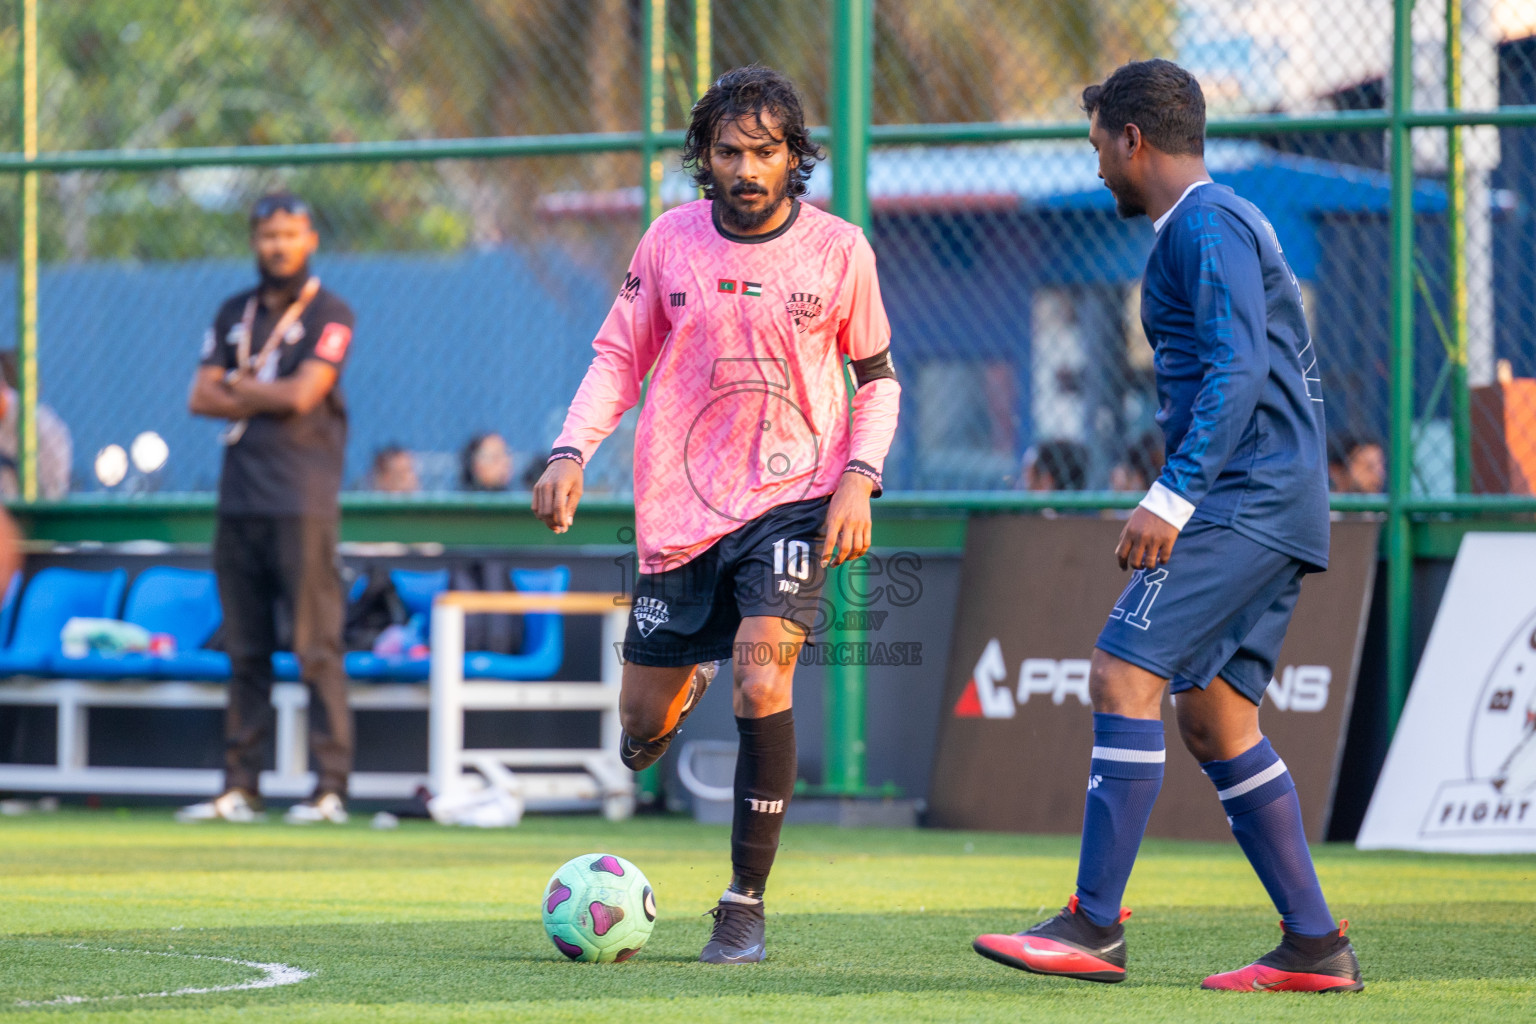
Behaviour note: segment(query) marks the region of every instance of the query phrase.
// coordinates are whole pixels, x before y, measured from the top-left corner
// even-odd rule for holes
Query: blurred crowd
[[[1091,459],[1088,447],[1073,439],[1056,438],[1038,443],[1026,451],[1016,481],[1016,489],[1033,492],[1090,490]],[[1340,494],[1383,494],[1387,485],[1387,469],[1383,443],[1370,436],[1338,433],[1328,440],[1328,468],[1331,491]],[[1147,430],[1133,439],[1107,474],[1107,490],[1144,493],[1161,472],[1165,459],[1163,439],[1159,431]]]
[[[436,487],[424,488],[421,462],[424,456],[397,444],[386,445],[375,452],[367,480],[367,489],[377,493],[396,494],[415,494],[427,489],[456,490],[462,492],[496,493],[517,490],[531,490],[544,468],[542,460],[529,459],[520,479],[516,476],[517,460],[502,434],[493,431],[474,434],[462,448],[452,469],[451,480],[434,480]]]

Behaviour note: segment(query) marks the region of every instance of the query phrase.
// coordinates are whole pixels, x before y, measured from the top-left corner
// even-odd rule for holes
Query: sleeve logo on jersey
[[[822,301],[820,297],[810,293],[796,292],[791,295],[786,307],[799,333],[805,333],[811,325],[811,321],[820,316],[822,308]]]
[[[338,363],[343,359],[349,347],[352,331],[347,325],[333,322],[326,325],[316,344],[315,353],[318,357],[329,362]]]
[[[642,278],[631,273],[626,273],[624,283],[618,297],[632,304],[637,297],[642,283]]]

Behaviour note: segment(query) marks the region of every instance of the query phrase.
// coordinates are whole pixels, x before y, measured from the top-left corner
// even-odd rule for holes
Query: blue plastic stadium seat
[[[294,652],[280,651],[274,653],[272,657],[275,681],[296,682],[301,680],[299,662]]]
[[[130,589],[123,616],[127,621],[139,623],[151,632],[172,635],[176,644],[176,653],[170,657],[156,659],[158,678],[193,681],[225,681],[229,678],[230,664],[227,653],[202,649],[222,623],[222,612],[215,574],[210,571],[158,567],[143,571]]]
[[[557,613],[538,613],[524,616],[524,639],[521,652],[515,656],[483,652],[467,652],[465,659],[465,678],[470,679],[544,680],[555,674],[562,664],[564,651],[563,616]],[[558,566],[547,569],[512,569],[509,576],[518,592],[548,592],[561,593],[568,590],[570,574],[567,566]]]
[[[433,570],[391,570],[389,575],[395,591],[414,622],[418,624],[424,638],[430,635],[429,626],[432,604],[438,594],[448,589],[450,577],[448,568]],[[430,659],[404,656],[385,656],[366,651],[351,651],[344,656],[347,676],[359,681],[421,682],[429,677]]]
[[[389,576],[396,592],[407,611],[413,616],[429,616],[436,595],[447,590],[449,585],[449,569],[444,569],[418,571],[396,569],[390,571]]]
[[[465,652],[465,677],[469,679],[535,680],[547,678],[557,672],[563,660],[563,616],[553,613],[525,615],[523,650],[516,656],[480,651]],[[345,655],[347,675],[358,681],[422,682],[430,677],[430,658],[386,657],[356,650]],[[418,572],[394,569],[390,576],[406,608],[424,622],[430,618],[432,600],[450,584],[447,569]],[[549,569],[512,569],[509,577],[518,592],[563,592],[569,589],[569,568],[560,566]]]
[[[156,634],[169,634],[175,641],[177,654],[166,658],[139,652],[116,654],[89,654],[82,658],[53,657],[53,674],[92,679],[133,678],[221,681],[228,678],[230,666],[227,654],[200,649],[223,621],[214,573],[170,567],[152,567],[141,572],[129,589],[121,618]]]
[[[14,634],[9,645],[0,651],[0,675],[47,674],[55,658],[61,654],[60,634],[66,622],[73,617],[115,617],[121,605],[127,573],[121,568],[106,572],[85,571],[51,566],[36,573],[26,585],[16,611]]]

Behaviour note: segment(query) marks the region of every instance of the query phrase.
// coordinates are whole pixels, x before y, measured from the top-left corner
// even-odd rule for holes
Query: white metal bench
[[[467,770],[479,773],[491,785],[499,786],[530,807],[597,801],[609,819],[629,817],[635,806],[633,774],[619,761],[619,695],[622,666],[618,655],[627,622],[627,598],[617,593],[445,592],[436,596],[431,617],[429,784],[434,793],[447,793]],[[527,614],[537,612],[603,616],[599,682],[513,682],[464,679],[464,621],[467,614]],[[530,748],[466,749],[464,745],[464,711],[556,710],[600,712],[600,745],[588,749]]]
[[[349,701],[355,711],[426,710],[429,718],[429,772],[357,772],[350,779],[351,795],[361,799],[408,799],[422,784],[441,794],[467,769],[510,791],[531,808],[595,805],[610,817],[625,817],[634,810],[634,779],[618,760],[618,698],[621,669],[617,645],[622,640],[628,608],[622,595],[609,593],[447,592],[438,596],[432,613],[431,682],[350,684]],[[104,681],[21,677],[0,681],[0,705],[52,706],[57,712],[56,760],[48,765],[0,764],[0,789],[39,792],[187,796],[214,795],[222,786],[222,770],[91,765],[88,760],[90,707],[223,710],[228,688],[222,683],[138,680]],[[464,680],[464,617],[476,613],[526,614],[536,612],[604,615],[598,682]],[[464,749],[464,711],[598,710],[601,720],[599,746],[579,749]],[[275,682],[271,699],[276,710],[274,770],[261,773],[262,794],[275,798],[303,798],[312,793],[316,778],[307,769],[307,688],[301,683]]]

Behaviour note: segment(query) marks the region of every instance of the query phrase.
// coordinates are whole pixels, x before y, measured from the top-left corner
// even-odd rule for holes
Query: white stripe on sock
[[[1286,773],[1288,769],[1283,760],[1278,760],[1262,771],[1227,789],[1217,791],[1219,800],[1224,801],[1244,795]]]
[[[1106,760],[1140,763],[1165,763],[1166,757],[1166,750],[1147,750],[1094,746],[1092,750],[1092,758]]]

